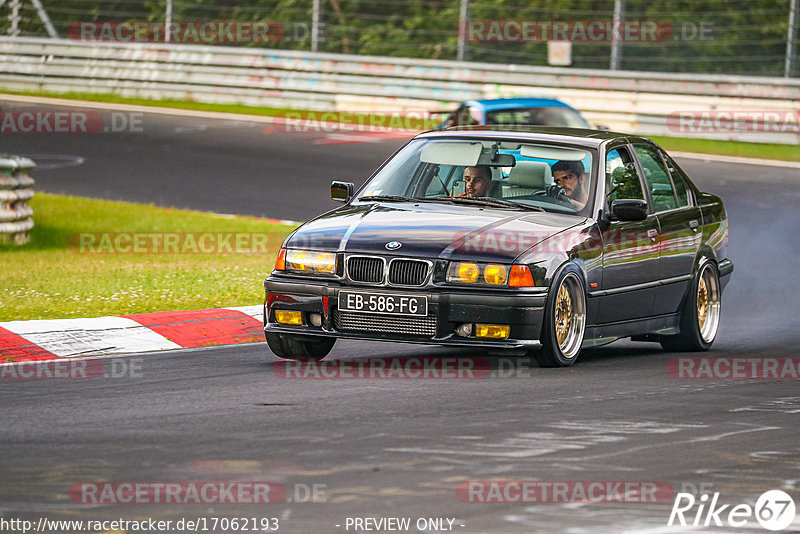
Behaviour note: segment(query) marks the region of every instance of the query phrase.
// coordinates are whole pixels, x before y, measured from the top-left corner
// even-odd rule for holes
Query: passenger
[[[489,166],[483,165],[469,166],[464,169],[462,177],[466,185],[465,192],[455,196],[464,197],[483,197],[487,196],[492,186],[492,172]]]
[[[551,168],[553,179],[555,186],[551,186],[548,190],[549,195],[554,188],[559,187],[563,189],[569,201],[579,209],[581,209],[586,205],[588,197],[588,184],[586,184],[586,176],[584,167],[582,161],[557,161]]]

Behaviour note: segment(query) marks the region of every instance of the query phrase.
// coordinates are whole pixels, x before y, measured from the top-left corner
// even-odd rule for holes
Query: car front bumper
[[[499,291],[455,288],[438,286],[421,288],[375,287],[343,285],[334,280],[312,280],[270,275],[265,281],[264,329],[266,333],[284,333],[355,339],[380,340],[398,342],[507,349],[538,347],[547,293],[545,288],[515,291]],[[382,315],[369,313],[343,312],[338,311],[338,294],[342,290],[370,293],[426,296],[428,300],[428,314],[427,318]],[[476,338],[474,332],[467,337],[456,334],[456,328],[463,323],[470,324],[510,325],[510,336],[504,339]],[[275,322],[274,310],[301,311],[303,316],[303,325],[291,326]],[[322,316],[322,326],[313,326],[308,318],[315,313]]]

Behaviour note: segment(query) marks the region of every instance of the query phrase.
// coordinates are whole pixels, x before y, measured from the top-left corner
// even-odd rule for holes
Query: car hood
[[[510,262],[524,251],[561,232],[584,222],[586,218],[573,215],[436,203],[403,203],[376,203],[349,205],[327,213],[306,223],[287,239],[286,246],[292,248],[437,259],[483,259],[487,261]],[[387,243],[400,242],[400,247],[394,250],[387,248]]]

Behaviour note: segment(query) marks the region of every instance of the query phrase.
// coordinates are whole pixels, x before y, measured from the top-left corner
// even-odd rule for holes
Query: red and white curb
[[[263,341],[262,306],[255,306],[147,313],[112,317],[0,322],[0,363],[82,357],[99,355],[143,352]]]

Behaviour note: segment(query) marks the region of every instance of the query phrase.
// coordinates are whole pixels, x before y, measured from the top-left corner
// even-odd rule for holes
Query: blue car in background
[[[509,98],[505,99],[471,100],[463,102],[455,112],[445,112],[448,116],[440,127],[476,125],[520,125],[559,126],[575,128],[593,128],[577,110],[556,99],[540,98]]]

